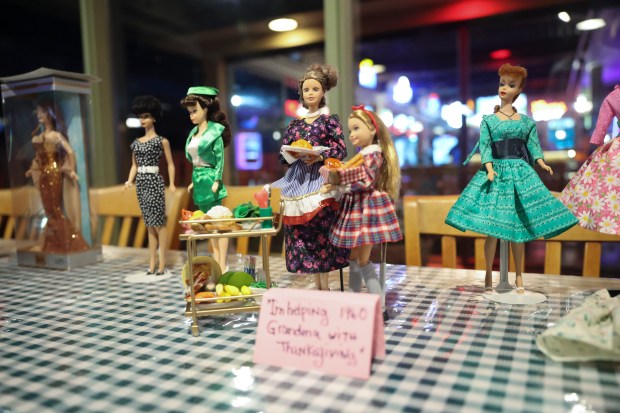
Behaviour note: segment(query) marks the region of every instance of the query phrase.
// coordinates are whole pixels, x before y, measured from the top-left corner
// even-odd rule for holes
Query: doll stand
[[[505,240],[500,240],[500,281],[492,293],[484,293],[483,297],[491,301],[507,304],[524,305],[538,304],[546,301],[547,297],[543,294],[535,292],[531,292],[526,289],[524,293],[522,294],[517,293],[515,288],[508,282],[508,264],[509,260],[508,247],[509,242]]]

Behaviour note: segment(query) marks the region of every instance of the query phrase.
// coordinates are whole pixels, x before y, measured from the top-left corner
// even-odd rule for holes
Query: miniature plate
[[[329,147],[321,146],[316,146],[311,149],[289,146],[291,145],[283,145],[281,149],[293,155],[298,157],[302,155],[311,155],[318,156],[325,150],[329,149]]]

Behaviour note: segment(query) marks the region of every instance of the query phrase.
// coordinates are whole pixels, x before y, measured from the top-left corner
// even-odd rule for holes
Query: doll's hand
[[[492,170],[488,172],[487,175],[488,180],[492,182],[494,180],[495,176],[499,176],[498,173],[493,170]]]
[[[336,189],[336,185],[330,184],[326,184],[322,186],[319,191],[322,195],[323,194],[330,192],[335,189]]]
[[[192,191],[190,190],[192,190],[194,185],[193,186],[193,181],[187,188],[188,193]]]
[[[546,170],[551,175],[553,175],[553,171],[551,167],[543,163],[543,164],[540,165],[542,169]]]
[[[219,182],[217,181],[215,181],[212,186],[212,192],[215,193],[218,191],[219,186]]]
[[[340,184],[340,176],[338,172],[339,171],[330,171],[329,173],[328,180],[329,184],[338,185]]]
[[[32,172],[33,173],[31,169],[30,169],[26,171],[25,176],[26,178],[27,176],[27,178],[32,176]]]
[[[174,184],[172,182],[169,186],[169,191],[171,192],[175,192],[176,190],[176,188]]]
[[[70,171],[69,174],[69,178],[76,182],[77,182],[79,178],[75,171]]]
[[[129,181],[126,181],[123,188],[123,192],[127,190],[129,188],[133,186],[133,183]]]
[[[324,160],[323,156],[321,155],[316,156],[314,155],[307,155],[303,160],[308,166],[317,162],[323,162]]]

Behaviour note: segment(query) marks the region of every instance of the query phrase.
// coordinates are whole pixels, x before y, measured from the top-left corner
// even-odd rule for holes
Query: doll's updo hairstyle
[[[399,197],[401,178],[400,166],[397,154],[390,134],[386,126],[379,116],[375,113],[366,109],[358,109],[355,107],[352,113],[349,115],[349,119],[354,118],[361,120],[369,129],[375,129],[374,143],[379,145],[382,151],[383,161],[374,185],[376,189],[388,193],[393,200],[397,201]]]
[[[163,113],[160,101],[155,97],[151,95],[142,95],[134,98],[132,102],[132,112],[137,116],[148,113],[156,120],[161,119]]]
[[[498,74],[500,78],[504,76],[511,77],[519,80],[519,89],[523,89],[525,87],[527,75],[527,69],[521,66],[513,65],[506,63],[499,67]],[[500,108],[497,104],[494,109],[494,113],[498,112]],[[520,94],[516,94],[513,99],[513,102],[518,98]],[[515,113],[518,112],[514,106],[512,108]]]
[[[223,131],[221,136],[225,147],[229,145],[231,141],[231,130],[228,122],[225,113],[220,110],[220,102],[216,95],[210,95],[194,93],[190,93],[184,98],[180,102],[184,108],[198,104],[203,109],[207,109],[207,120],[221,124],[225,128]]]
[[[303,99],[303,83],[309,79],[313,79],[319,82],[325,92],[336,86],[338,79],[338,73],[336,68],[327,64],[314,63],[308,67],[303,75],[298,80],[298,88],[299,100],[303,107],[307,109],[308,107]],[[320,108],[324,107],[326,104],[325,96],[323,96],[318,106]]]

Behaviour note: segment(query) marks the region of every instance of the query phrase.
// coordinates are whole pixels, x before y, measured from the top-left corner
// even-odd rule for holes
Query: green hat
[[[215,96],[219,93],[219,90],[213,87],[203,86],[193,86],[195,87],[190,87],[187,92],[187,95],[193,94],[197,94]]]

